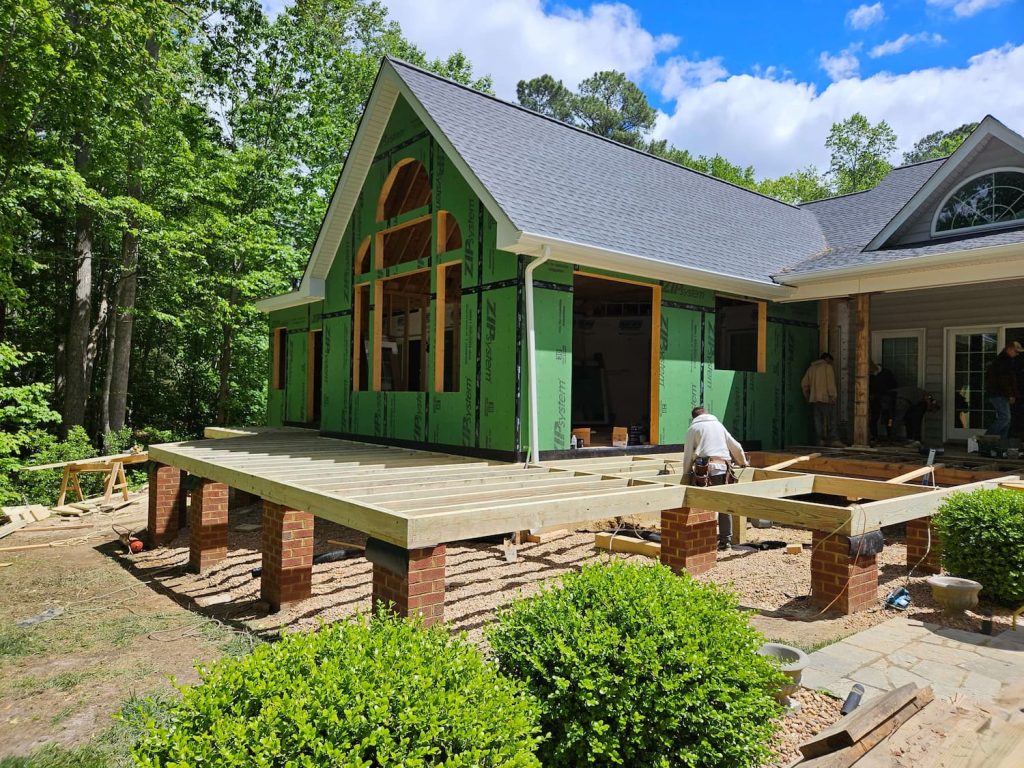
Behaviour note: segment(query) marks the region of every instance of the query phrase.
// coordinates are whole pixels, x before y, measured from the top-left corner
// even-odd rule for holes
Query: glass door
[[[985,372],[1000,350],[1000,327],[976,328],[947,329],[946,344],[947,356],[944,418],[946,439],[960,439],[983,434],[995,418],[985,390]]]

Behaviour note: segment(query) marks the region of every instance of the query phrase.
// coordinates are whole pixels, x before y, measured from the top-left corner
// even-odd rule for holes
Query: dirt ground
[[[312,599],[273,615],[259,597],[260,580],[251,573],[260,566],[259,509],[255,506],[231,514],[228,559],[204,575],[187,574],[188,531],[168,547],[130,556],[117,543],[111,523],[138,530],[145,526],[145,496],[134,506],[110,516],[89,516],[71,524],[95,524],[95,528],[70,530],[67,523],[47,520],[47,532],[19,532],[0,542],[4,547],[65,538],[71,545],[0,553],[0,587],[0,755],[24,754],[45,743],[78,744],[110,724],[110,716],[129,695],[170,689],[169,676],[185,684],[195,680],[194,663],[211,661],[226,652],[245,652],[257,638],[272,639],[282,630],[302,632],[370,608],[370,565],[354,547],[352,559],[314,566]],[[977,631],[981,619],[976,613],[952,622],[938,614],[923,576],[908,579],[904,546],[898,531],[891,532],[880,562],[879,606],[854,616],[823,615],[807,603],[810,581],[810,533],[793,529],[750,529],[750,542],[772,539],[804,544],[801,554],[738,548],[720,555],[716,568],[699,580],[727,585],[738,594],[741,604],[757,612],[750,620],[767,638],[812,650],[892,617],[881,601],[895,587],[907,585],[912,595],[911,617]],[[500,545],[483,542],[461,542],[448,545],[446,621],[485,647],[484,630],[496,611],[520,595],[535,593],[547,580],[588,563],[618,557],[634,562],[651,562],[646,557],[596,551],[592,532],[574,530],[544,543],[522,545],[515,562],[507,562]],[[787,718],[780,747],[787,755],[802,738],[834,721],[833,708],[822,695],[807,691],[803,714]],[[315,553],[339,549],[331,540],[364,545],[364,534],[318,519],[315,534]],[[63,615],[24,630],[13,623],[54,607],[64,608]],[[1005,611],[995,617],[996,632],[1010,624]]]

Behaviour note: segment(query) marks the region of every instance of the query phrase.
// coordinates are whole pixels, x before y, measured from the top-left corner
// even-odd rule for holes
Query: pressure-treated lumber
[[[600,551],[608,551],[642,555],[654,558],[660,558],[661,547],[660,543],[639,539],[629,535],[617,535],[609,533],[596,533],[595,538],[595,548]]]
[[[910,471],[885,481],[892,484],[903,483],[925,476],[932,475],[935,471],[944,467],[944,464],[938,464],[924,466]]]
[[[854,387],[854,430],[853,439],[854,445],[869,445],[869,391],[870,323],[870,294],[863,293],[856,296],[855,374]]]
[[[854,745],[916,698],[919,692],[916,683],[909,683],[865,702],[861,706],[832,726],[800,745],[799,750],[805,758],[818,757]]]
[[[786,469],[793,466],[798,463],[805,462],[821,456],[820,452],[795,457],[776,463],[764,468],[766,470],[772,470],[777,471]]]

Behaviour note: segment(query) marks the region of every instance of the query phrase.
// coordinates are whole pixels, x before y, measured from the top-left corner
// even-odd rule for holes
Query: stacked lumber
[[[50,517],[51,513],[49,509],[41,505],[30,505],[26,506],[14,506],[0,508],[0,539],[22,528],[27,525]]]
[[[801,745],[799,749],[803,758],[797,765],[801,768],[848,768],[858,763],[930,703],[934,697],[931,687],[918,688],[916,684],[910,683],[866,702],[837,723]]]

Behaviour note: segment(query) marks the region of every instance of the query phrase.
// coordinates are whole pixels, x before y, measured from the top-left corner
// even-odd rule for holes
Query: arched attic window
[[[371,238],[366,236],[360,245],[355,257],[355,275],[361,275],[369,271],[370,267],[369,260],[370,244]]]
[[[389,173],[383,185],[377,204],[376,221],[381,222],[392,219],[404,213],[429,205],[432,195],[431,184],[427,171],[420,162],[412,158],[405,158],[397,163]]]
[[[1016,223],[1024,224],[1024,168],[1007,167],[993,169],[974,175],[947,197],[937,211],[932,228],[933,235],[969,230],[1002,227]]]

